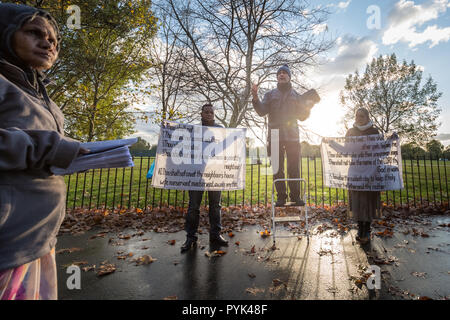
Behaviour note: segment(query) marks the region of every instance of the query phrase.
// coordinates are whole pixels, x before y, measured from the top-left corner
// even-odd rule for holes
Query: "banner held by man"
[[[184,190],[197,190],[220,191],[239,190],[245,187],[245,141],[246,129],[225,128],[186,124],[166,121],[162,125],[159,137],[152,185],[157,188]]]

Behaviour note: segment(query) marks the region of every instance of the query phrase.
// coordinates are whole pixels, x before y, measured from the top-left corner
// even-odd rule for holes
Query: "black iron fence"
[[[66,176],[67,192],[66,206],[69,211],[79,208],[91,210],[98,209],[116,211],[134,209],[144,211],[155,207],[170,206],[181,208],[187,207],[188,201],[188,191],[164,190],[153,188],[146,176],[154,157],[144,156],[134,156],[135,167],[129,168],[107,169],[99,169]],[[450,162],[426,157],[402,160],[402,166],[404,185],[404,190],[382,192],[382,201],[388,205],[405,205],[414,207],[431,205],[449,207],[448,182],[448,173],[450,173]],[[272,187],[272,177],[267,166],[263,164],[248,160],[246,168],[246,185],[244,190],[222,192],[222,206],[266,206],[271,203]],[[307,203],[311,206],[331,206],[348,202],[347,190],[324,187],[321,159],[314,157],[303,157],[301,161],[300,171],[301,177],[307,181]],[[206,194],[204,200],[205,206],[208,202]]]

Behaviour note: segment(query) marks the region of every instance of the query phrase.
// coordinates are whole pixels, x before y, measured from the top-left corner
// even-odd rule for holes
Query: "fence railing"
[[[67,191],[66,206],[69,211],[77,208],[92,209],[125,210],[138,208],[144,211],[151,208],[164,206],[187,207],[188,201],[188,191],[164,190],[151,187],[151,181],[145,178],[154,157],[138,157],[134,157],[135,167],[127,168],[90,170],[86,172],[66,176]],[[450,161],[425,158],[403,159],[402,163],[404,190],[382,192],[382,201],[388,205],[405,205],[413,207],[431,205],[449,207],[448,178],[450,171]],[[222,206],[266,206],[271,203],[272,177],[267,166],[262,164],[251,164],[249,160],[246,169],[246,185],[244,190],[222,192]],[[305,157],[301,160],[300,172],[301,177],[307,181],[307,204],[315,206],[331,206],[348,202],[347,190],[324,187],[321,159]],[[204,201],[205,205],[209,202],[206,194]]]

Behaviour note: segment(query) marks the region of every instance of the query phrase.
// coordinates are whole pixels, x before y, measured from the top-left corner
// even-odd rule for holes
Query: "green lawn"
[[[67,206],[69,210],[75,207],[94,208],[113,207],[130,208],[144,208],[150,206],[168,205],[177,206],[187,206],[188,198],[188,192],[156,189],[151,187],[151,181],[146,179],[147,170],[154,159],[146,157],[135,157],[135,168],[129,168],[94,170],[65,177],[68,190]],[[448,177],[450,173],[450,162],[423,160],[403,160],[403,176],[405,187],[402,191],[391,191],[382,193],[382,200],[387,203],[394,204],[406,203],[408,198],[410,204],[424,204],[428,200],[433,203],[448,202]],[[272,178],[266,165],[251,164],[248,162],[246,169],[246,186],[245,190],[222,192],[222,205],[226,206],[243,205],[263,205],[271,202]],[[310,205],[332,205],[338,202],[348,202],[347,190],[323,187],[321,158],[312,159],[302,158],[301,175],[307,182],[308,187],[307,200]]]

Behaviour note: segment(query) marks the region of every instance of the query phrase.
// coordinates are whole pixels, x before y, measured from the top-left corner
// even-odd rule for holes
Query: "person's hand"
[[[256,84],[252,83],[252,85],[251,92],[254,99],[257,99],[258,97],[258,86]]]
[[[392,140],[397,139],[399,138],[398,134],[395,132],[393,133],[392,134],[388,139]]]
[[[315,103],[313,100],[308,99],[307,101],[306,99],[305,105],[307,108],[312,109],[314,107]]]
[[[90,153],[90,150],[86,149],[81,147],[79,150],[78,156],[79,155],[85,155]]]

